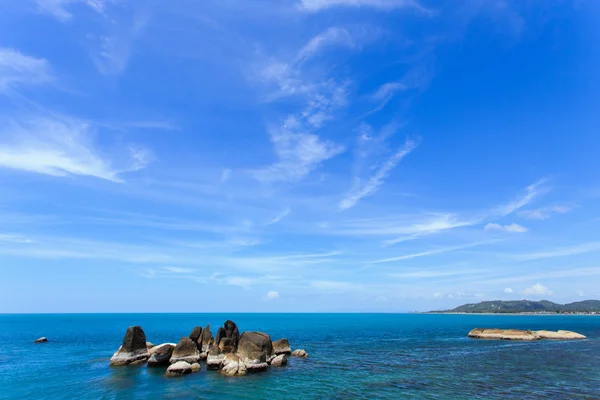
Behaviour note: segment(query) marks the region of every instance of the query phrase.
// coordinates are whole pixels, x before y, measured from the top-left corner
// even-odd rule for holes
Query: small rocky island
[[[181,337],[178,343],[165,343],[157,345],[147,342],[145,333],[140,326],[133,326],[128,328],[124,337],[122,344],[110,360],[110,366],[141,365],[145,364],[149,367],[167,367],[165,376],[179,376],[202,370],[201,362],[206,364],[206,369],[213,370],[220,370],[223,375],[238,376],[250,373],[266,371],[270,367],[282,367],[288,364],[288,354],[300,358],[308,358],[305,350],[299,349],[292,352],[288,340],[284,338],[273,342],[268,334],[261,332],[246,332],[240,333],[236,324],[229,320],[218,331],[214,338],[209,325],[204,328],[199,326],[194,328],[188,337]]]
[[[562,330],[556,331],[539,330],[539,331],[511,329],[479,328],[475,328],[469,332],[468,337],[472,338],[481,339],[515,340],[528,341],[532,341],[545,339],[562,340],[571,340],[586,339],[586,336],[580,334],[575,332]]]

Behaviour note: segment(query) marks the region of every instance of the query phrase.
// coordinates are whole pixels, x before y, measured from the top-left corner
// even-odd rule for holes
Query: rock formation
[[[281,367],[287,365],[288,361],[287,357],[283,354],[279,354],[281,355],[278,355],[271,360],[270,365],[274,367]]]
[[[217,370],[221,368],[224,360],[225,356],[220,350],[216,344],[213,344],[210,348],[206,359],[207,365],[207,369]]]
[[[300,358],[308,358],[308,354],[305,350],[301,349],[298,349],[292,352],[292,356]]]
[[[196,326],[192,331],[189,336],[189,337],[196,345],[199,351],[201,351],[201,337],[203,329],[202,327],[198,326]]]
[[[246,365],[248,372],[257,372],[266,370],[268,367],[267,358],[273,354],[273,347],[270,336],[268,334],[260,332],[244,332],[239,338],[237,349],[237,354],[243,361]]]
[[[468,337],[472,338],[483,339],[517,340],[531,341],[535,340],[546,339],[571,340],[576,339],[585,339],[586,337],[578,333],[567,331],[557,331],[557,332],[541,330],[541,331],[510,329],[500,329],[476,328],[469,332]]]
[[[208,353],[210,346],[214,343],[214,339],[210,328],[210,324],[209,324],[203,329],[201,337],[201,347],[200,351],[206,353]]]
[[[237,326],[232,320],[227,320],[225,323],[223,328],[219,328],[217,335],[217,343],[220,349],[224,353],[230,353],[236,351],[239,338],[239,331]]]
[[[198,349],[195,343],[188,337],[182,337],[179,342],[174,349],[170,361],[171,363],[175,363],[179,361],[184,361],[189,363],[193,363],[198,362],[200,357]]]
[[[288,355],[291,354],[291,350],[288,339],[284,338],[283,338],[272,343],[274,353],[277,355],[284,354]]]
[[[166,343],[156,346],[152,347],[149,351],[150,356],[148,360],[148,366],[151,367],[153,366],[168,365],[172,356],[173,351],[176,345],[171,343]]]
[[[139,326],[133,326],[128,328],[124,337],[122,345],[112,357],[110,361],[110,366],[136,365],[146,363],[149,357],[149,356],[146,344],[146,337],[143,329]]]
[[[172,364],[167,368],[166,372],[166,376],[174,377],[175,376],[180,376],[191,373],[192,372],[192,368],[191,364],[184,361],[179,361],[177,362]]]
[[[247,374],[247,370],[246,365],[240,358],[240,357],[232,353],[228,353],[225,357],[221,371],[222,375],[233,376],[239,376]]]
[[[197,372],[201,371],[201,365],[198,363],[193,363],[191,366],[192,372]]]
[[[36,343],[43,343],[48,342],[48,339],[46,337],[42,337],[37,339],[33,342]]]

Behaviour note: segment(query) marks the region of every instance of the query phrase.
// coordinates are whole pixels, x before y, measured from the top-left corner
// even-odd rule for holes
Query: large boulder
[[[216,370],[221,369],[225,356],[220,350],[216,344],[213,344],[210,348],[208,352],[206,360],[207,364],[207,369]]]
[[[527,330],[509,329],[497,329],[481,328],[477,328],[469,331],[468,337],[472,338],[483,339],[493,339],[512,340],[531,341],[535,340],[539,340],[542,338],[534,331]]]
[[[229,353],[236,352],[237,347],[239,338],[239,331],[237,326],[232,320],[227,320],[225,323],[223,328],[219,328],[219,330],[217,333],[217,343],[219,347],[223,353]]]
[[[137,365],[146,363],[149,357],[148,350],[146,344],[146,337],[143,329],[139,326],[133,326],[128,328],[124,337],[123,342],[116,353],[112,357],[110,361],[110,366]]]
[[[189,337],[196,345],[199,351],[201,351],[201,337],[203,329],[202,327],[198,326],[196,326],[192,331],[189,336]]]
[[[540,330],[534,332],[542,339],[567,340],[571,340],[586,339],[586,336],[575,332],[562,330],[556,331],[552,331]]]
[[[171,343],[166,343],[152,347],[149,351],[150,356],[148,360],[148,366],[151,367],[153,366],[168,365],[172,356],[173,351],[176,345]]]
[[[232,353],[228,353],[225,357],[221,371],[222,375],[232,376],[236,376],[246,375],[248,371],[247,370],[246,365],[240,358],[240,357]]]
[[[173,377],[177,376],[181,376],[192,372],[192,366],[191,364],[184,361],[179,361],[177,362],[172,364],[167,368],[166,372],[166,376]]]
[[[214,340],[213,335],[210,328],[210,324],[209,324],[203,329],[201,337],[201,347],[200,351],[206,353],[209,351],[210,347],[214,342]]]
[[[283,338],[272,343],[273,348],[273,352],[277,355],[284,354],[288,355],[291,354],[291,350],[288,339],[287,338]]]
[[[170,361],[171,363],[175,363],[180,361],[184,361],[190,363],[194,363],[199,361],[200,355],[197,347],[195,343],[188,337],[182,337],[179,342],[174,349]]]
[[[268,367],[267,360],[273,353],[273,348],[270,336],[268,334],[260,332],[243,332],[239,339],[237,353],[237,354],[244,362],[249,373],[265,371]]]
[[[279,354],[281,355],[278,355],[271,360],[270,365],[274,367],[282,367],[286,365],[287,365],[288,361],[287,357],[283,354]]]
[[[292,352],[292,356],[300,358],[308,358],[308,354],[305,350],[301,349],[297,349]]]

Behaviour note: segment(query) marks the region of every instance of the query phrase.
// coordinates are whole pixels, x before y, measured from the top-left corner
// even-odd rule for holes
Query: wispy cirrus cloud
[[[529,210],[524,210],[519,212],[518,215],[523,218],[530,219],[534,219],[541,220],[548,219],[557,214],[564,214],[569,212],[573,210],[574,206],[572,205],[557,205],[552,205],[535,209]]]
[[[565,257],[600,251],[600,242],[590,242],[571,246],[557,247],[542,251],[515,255],[511,257],[517,260],[524,261],[543,259],[561,257]]]
[[[295,61],[296,63],[305,61],[316,55],[317,53],[330,46],[339,46],[353,48],[355,44],[348,30],[338,27],[332,27],[315,36],[299,51]]]
[[[524,233],[528,231],[529,230],[525,227],[515,223],[507,225],[503,225],[495,223],[488,223],[484,228],[484,230],[491,231],[499,231],[511,233]]]
[[[407,139],[402,147],[395,152],[388,160],[384,162],[368,180],[365,184],[359,182],[350,192],[345,198],[340,201],[339,207],[342,211],[353,207],[364,198],[375,194],[384,183],[386,179],[393,169],[399,164],[401,160],[409,154],[418,146],[419,142],[411,139]]]
[[[146,149],[139,147],[128,147],[123,154],[116,155],[112,158],[97,149],[93,139],[94,129],[90,123],[66,117],[35,116],[19,118],[4,118],[0,133],[0,167],[55,176],[67,176],[72,175],[89,176],[119,183],[123,182],[122,174],[133,172],[145,168],[152,159],[151,153]]]
[[[65,22],[69,21],[73,18],[73,14],[69,10],[69,6],[76,4],[84,4],[91,8],[92,10],[101,14],[104,12],[106,1],[102,0],[36,0],[38,11],[42,13],[50,14],[61,22]]]
[[[497,241],[478,241],[476,242],[468,243],[460,245],[440,247],[425,251],[417,253],[412,253],[399,256],[372,261],[371,261],[366,264],[373,264],[386,263],[405,260],[422,257],[441,254],[460,250],[489,244],[496,242]]]
[[[291,209],[288,207],[278,214],[273,218],[266,223],[265,225],[273,225],[278,223],[288,216],[291,212]]]
[[[17,50],[10,48],[0,47],[0,93],[19,86],[30,85],[37,85],[51,82],[54,80],[49,62],[43,58],[38,58],[26,55]]]
[[[428,11],[415,0],[300,0],[298,7],[302,10],[310,12],[317,12],[339,7],[352,7],[356,8],[361,7],[368,7],[386,10],[405,8],[411,8],[423,11]]]
[[[493,210],[492,214],[495,214],[501,216],[506,216],[511,214],[515,212],[529,204],[535,199],[540,196],[548,192],[549,188],[543,185],[548,181],[546,179],[542,179],[528,186],[525,194],[506,204],[500,206]]]

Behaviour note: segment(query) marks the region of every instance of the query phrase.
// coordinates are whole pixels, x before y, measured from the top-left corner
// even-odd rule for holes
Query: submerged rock
[[[136,365],[146,363],[149,357],[149,356],[146,344],[146,337],[143,329],[139,326],[133,326],[128,328],[124,337],[122,345],[112,357],[110,361],[110,366]]]
[[[191,373],[192,371],[192,366],[191,364],[184,361],[179,361],[177,362],[172,364],[167,368],[166,372],[166,376],[174,377],[175,376],[180,376]]]
[[[207,369],[216,370],[221,369],[225,356],[220,350],[216,344],[213,344],[210,348],[209,352],[208,352],[206,361],[207,363]]]
[[[190,363],[194,363],[199,361],[200,355],[197,347],[195,343],[188,337],[182,337],[179,342],[174,349],[170,361],[171,363],[175,363],[180,361],[184,361]]]
[[[200,351],[206,353],[208,353],[210,347],[214,342],[213,334],[212,333],[210,328],[210,324],[209,324],[203,329],[201,337],[201,347]]]
[[[287,355],[291,354],[291,350],[288,339],[287,338],[283,338],[272,343],[273,348],[273,352],[278,355],[283,354],[287,354]]]
[[[149,350],[149,354],[150,356],[148,360],[148,366],[151,367],[153,366],[168,365],[172,356],[173,351],[176,345],[171,343],[166,343],[154,347]]]
[[[287,357],[283,354],[280,354],[272,359],[270,363],[271,366],[276,367],[282,367],[286,365],[287,365],[288,361]]]
[[[33,342],[36,343],[44,343],[48,342],[48,339],[46,337],[42,337],[37,339]]]
[[[553,331],[540,330],[534,332],[543,339],[567,340],[575,340],[586,339],[587,337],[581,334],[575,332],[562,330],[557,331]]]
[[[292,356],[300,358],[308,358],[308,354],[305,350],[301,349],[297,349],[292,352]]]
[[[221,371],[222,375],[232,376],[236,376],[246,375],[248,371],[246,365],[240,358],[240,357],[232,353],[228,353],[225,357]]]

